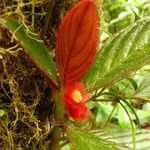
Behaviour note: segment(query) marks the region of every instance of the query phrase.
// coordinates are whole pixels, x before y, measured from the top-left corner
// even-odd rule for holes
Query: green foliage
[[[126,112],[122,107],[123,106],[119,105],[117,107],[117,114],[116,118],[118,119],[119,126],[122,128],[126,129],[127,128],[131,128],[131,125],[129,117]],[[131,115],[131,114],[129,111],[130,115]]]
[[[99,127],[104,126],[104,125],[106,122],[108,118],[111,113],[112,109],[113,111],[113,106],[108,103],[107,104],[100,102],[95,102],[91,101],[93,102],[89,102],[87,106],[89,107],[87,108],[94,110],[94,120],[95,126]],[[118,120],[118,117],[116,113],[116,109],[113,114],[111,116],[110,120],[114,118],[117,118]]]
[[[150,5],[149,0],[107,0],[106,2],[105,0],[103,4],[104,16],[106,16],[106,21],[108,29],[109,32],[112,33],[116,32],[124,28],[133,23],[141,17],[147,16],[150,15]]]
[[[91,89],[96,89],[100,88],[104,86],[109,86],[113,83],[126,77],[133,72],[145,65],[149,63],[150,63],[150,47],[149,43],[150,39],[150,17],[146,17],[135,23],[131,26],[118,34],[112,39],[104,44],[103,45],[99,50],[97,54],[97,57],[93,66],[83,79],[83,81],[91,91]]]
[[[146,74],[148,75],[145,75],[141,81],[137,90],[136,89],[136,93],[135,96],[144,97],[150,98],[150,74]]]
[[[133,145],[131,135],[132,134],[129,130],[111,129],[97,130],[93,130],[89,132],[82,131],[69,128],[67,132],[71,142],[73,146],[76,150],[133,150]],[[145,130],[137,130],[136,133],[136,150],[148,150],[150,147],[150,142],[149,144],[150,136],[150,132]]]
[[[150,120],[150,109],[148,110],[140,109],[136,109],[136,112],[140,120],[141,124],[145,124],[149,122]],[[150,103],[146,103],[147,105]]]
[[[35,34],[32,33],[25,28],[23,24],[20,24],[17,20],[9,18],[5,19],[1,19],[0,22],[3,25],[11,32],[13,36],[12,38],[15,38],[23,47],[26,52],[33,60],[42,71],[51,79],[52,79],[55,84],[57,84],[57,79],[56,68],[51,56],[48,54],[48,50],[45,45],[43,41]]]
[[[68,135],[70,139],[76,150],[101,150],[99,149],[104,150],[116,150],[116,146],[113,144],[115,143],[107,142],[104,140],[95,136],[95,135],[82,131],[80,131],[69,129],[67,132]]]

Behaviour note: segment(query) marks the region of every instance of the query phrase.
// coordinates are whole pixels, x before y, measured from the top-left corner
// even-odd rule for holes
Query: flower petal
[[[65,108],[66,114],[70,117],[74,119],[76,121],[80,121],[78,122],[84,121],[88,119],[90,115],[90,111],[88,109],[84,104],[85,102],[89,100],[89,97],[85,90],[84,85],[81,83],[77,83],[77,82],[73,84],[66,87],[65,92],[63,96],[63,100]]]
[[[73,93],[75,90],[80,92],[82,97],[81,103],[84,103],[90,100],[89,96],[85,90],[85,88],[83,84],[78,82],[75,82],[75,83],[68,86],[66,86],[65,91],[64,97],[66,97],[66,99],[73,101],[74,101],[73,98]]]
[[[65,106],[65,110],[67,115],[76,121],[80,122],[84,121],[88,119],[90,115],[90,112],[86,106],[83,105],[85,104],[75,103],[71,101],[67,101],[69,100],[65,101],[64,99]]]

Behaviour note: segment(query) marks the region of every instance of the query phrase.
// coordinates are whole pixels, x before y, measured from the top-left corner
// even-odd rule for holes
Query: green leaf
[[[7,18],[5,19],[0,19],[0,24],[4,25],[13,35],[16,40],[22,45],[25,51],[32,59],[36,64],[45,74],[48,77],[57,85],[57,79],[56,68],[51,56],[48,53],[48,49],[44,44],[44,43],[37,35],[29,33],[25,27],[16,20],[15,19]]]
[[[5,113],[4,110],[0,109],[0,117],[4,116]]]
[[[110,129],[97,130],[93,130],[89,132],[84,131],[74,130],[72,128],[68,128],[68,130],[67,132],[71,142],[75,150],[133,150],[132,135],[131,131],[130,130]],[[136,150],[146,150],[150,149],[150,131],[142,130],[137,130],[136,133]]]
[[[149,44],[150,38],[150,17],[145,17],[147,18],[142,19],[118,34],[113,38],[107,42],[101,47],[100,47],[94,64],[87,74],[84,76],[82,80],[87,86],[91,90],[100,88],[104,86],[108,86],[115,82],[116,82],[126,77],[133,72],[137,70],[143,66],[150,63],[150,42]]]
[[[131,78],[127,78],[130,82],[134,88],[136,91],[138,87],[138,86],[137,82],[133,79]]]
[[[114,144],[119,148],[117,149],[124,150],[133,150],[132,136],[132,132],[130,130],[110,129],[106,129],[102,130],[95,130],[91,131],[91,133],[101,138],[106,140],[107,141],[116,143]],[[149,150],[150,148],[150,131],[146,130],[137,130],[135,131],[136,137],[136,150]]]
[[[145,97],[150,98],[150,74],[146,74],[148,75],[145,75],[141,81],[137,90],[135,96],[141,97]]]
[[[115,143],[109,142],[107,143],[106,141],[90,133],[85,132],[83,131],[73,130],[70,128],[69,128],[67,133],[71,141],[71,142],[75,148],[75,150],[116,150],[116,148],[114,144]]]

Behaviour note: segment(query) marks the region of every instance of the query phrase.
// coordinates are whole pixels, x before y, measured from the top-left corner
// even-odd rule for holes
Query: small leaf
[[[88,86],[90,90],[100,88],[104,86],[109,86],[118,81],[126,77],[133,72],[137,70],[145,65],[150,63],[150,42],[149,44],[150,38],[150,17],[145,17],[132,25],[126,29],[104,44],[103,45],[98,52],[97,57],[94,64],[90,70],[84,77],[82,81]]]
[[[0,109],[0,117],[4,116],[5,113],[4,110]]]
[[[148,75],[145,75],[141,81],[137,90],[135,96],[144,97],[150,98],[150,74],[146,74]]]
[[[14,34],[15,39],[22,45],[25,51],[32,59],[36,64],[44,73],[52,82],[51,83],[56,86],[57,84],[57,78],[56,69],[54,63],[52,59],[48,53],[48,50],[44,44],[44,43],[37,35],[33,35],[33,34],[27,32],[27,29],[22,25],[24,24],[20,24],[17,20],[9,18],[5,18],[7,19],[0,19],[0,24],[4,25],[12,34]]]
[[[60,26],[56,43],[56,60],[58,65],[61,81],[63,85],[65,85],[78,81],[89,69],[93,63],[96,53],[97,42],[98,36],[98,31],[96,13],[96,7],[93,1],[94,0],[83,0],[80,2],[71,9],[65,17],[63,21]]]

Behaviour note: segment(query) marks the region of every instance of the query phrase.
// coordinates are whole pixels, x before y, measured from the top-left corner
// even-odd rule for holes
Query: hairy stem
[[[58,150],[60,149],[59,144],[62,132],[63,132],[63,129],[61,127],[64,123],[64,110],[61,98],[61,95],[59,91],[58,91],[54,93],[55,105],[56,106],[55,109],[55,119],[56,123],[54,129],[52,133],[52,137],[50,147],[51,150]]]

